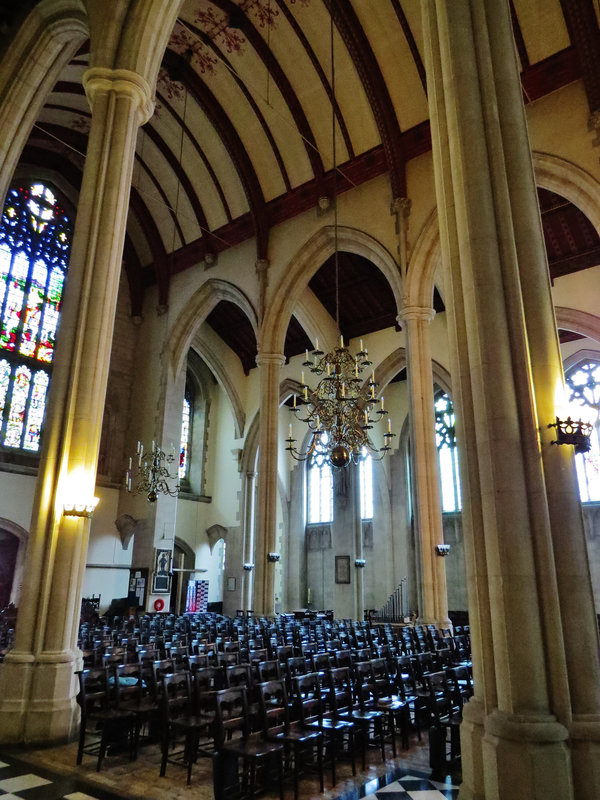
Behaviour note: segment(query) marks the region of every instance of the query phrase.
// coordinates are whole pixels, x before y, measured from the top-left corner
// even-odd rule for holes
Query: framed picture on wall
[[[230,591],[235,591],[236,589],[236,578],[234,577],[228,577],[227,580],[227,590]]]
[[[350,555],[335,556],[335,584],[350,584]]]
[[[152,593],[170,593],[171,587],[171,564],[172,554],[171,550],[163,549],[155,549],[155,560],[153,578]]]

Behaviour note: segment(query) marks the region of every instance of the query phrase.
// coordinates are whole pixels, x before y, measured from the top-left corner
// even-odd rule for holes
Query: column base
[[[7,655],[0,672],[0,744],[54,744],[72,740],[77,732],[79,713],[76,696],[78,690],[75,672],[80,666],[80,651],[62,651],[43,654],[35,659],[31,654],[14,652]]]
[[[483,768],[482,744],[484,733],[484,720],[485,714],[483,704],[475,698],[471,698],[463,708],[463,720],[460,731],[461,750],[462,781],[459,792],[458,800],[485,800],[485,790]]]
[[[576,800],[596,800],[600,795],[600,718],[595,715],[576,715],[569,728],[571,755],[573,775],[574,793]]]
[[[509,797],[513,800],[546,800],[550,797],[573,800],[574,796],[572,779],[570,754],[567,744],[568,731],[550,715],[510,715],[496,710],[486,717],[484,725],[485,732],[482,743],[483,769],[485,789],[485,800],[504,800]]]

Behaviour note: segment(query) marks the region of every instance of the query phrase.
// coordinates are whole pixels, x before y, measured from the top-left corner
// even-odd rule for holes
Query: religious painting
[[[335,556],[335,584],[350,584],[350,558],[349,554],[344,556]]]
[[[171,564],[172,554],[171,550],[163,549],[155,549],[155,559],[153,579],[152,593],[159,594],[163,593],[166,594],[171,592]]]

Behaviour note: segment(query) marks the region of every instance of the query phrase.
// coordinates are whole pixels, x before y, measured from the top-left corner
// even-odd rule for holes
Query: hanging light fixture
[[[319,465],[328,461],[333,467],[341,468],[370,456],[380,460],[391,450],[391,441],[394,435],[383,397],[378,397],[374,370],[369,381],[364,383],[360,376],[364,370],[372,365],[368,358],[368,350],[360,339],[360,352],[354,357],[344,344],[343,335],[340,334],[340,344],[332,352],[326,353],[319,349],[318,338],[310,360],[307,349],[303,366],[322,378],[314,390],[305,383],[303,371],[301,378],[302,401],[294,394],[292,411],[299,420],[308,424],[311,434],[307,449],[303,451],[296,448],[290,423],[286,449],[296,460],[303,461],[313,457]],[[334,234],[336,328],[340,331],[339,308],[339,280],[336,137],[334,37],[334,23],[331,15],[330,22],[331,84],[332,92],[332,131]],[[387,430],[384,434],[384,445],[380,449],[371,442],[369,431],[387,416]],[[299,416],[302,408],[307,412],[305,417]]]
[[[173,474],[169,473],[169,465],[176,463],[177,459],[174,453],[166,455],[153,440],[151,452],[145,452],[143,444],[138,441],[137,446],[137,465],[135,465],[135,474],[132,458],[129,459],[129,467],[126,473],[125,484],[128,492],[135,494],[145,493],[149,502],[155,502],[160,494],[177,497],[180,491],[179,482],[172,489],[169,481],[178,480],[178,463]]]

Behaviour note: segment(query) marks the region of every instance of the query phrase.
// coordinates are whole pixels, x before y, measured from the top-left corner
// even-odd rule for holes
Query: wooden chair
[[[242,766],[242,775],[241,786],[245,796],[252,800],[257,787],[257,769],[267,771],[271,762],[276,761],[278,776],[280,800],[284,799],[283,784],[283,746],[281,742],[266,741],[262,733],[252,733],[246,698],[246,690],[242,687],[217,691],[215,695],[215,746],[218,756],[215,763],[214,780],[215,800],[223,800],[232,789],[237,792],[239,780],[238,770],[231,769],[232,759],[240,759]],[[233,786],[228,784],[228,773],[235,773],[231,775]]]
[[[322,743],[323,737],[320,731],[303,727],[299,721],[291,722],[288,698],[284,683],[281,679],[264,682],[259,685],[259,696],[262,726],[265,737],[270,740],[283,743],[286,756],[289,751],[293,749],[293,756],[294,798],[298,800],[300,767],[304,764],[304,757],[307,751],[312,753],[316,747],[317,765],[320,782],[320,792],[324,790]]]
[[[134,742],[136,726],[136,714],[131,710],[119,709],[116,702],[116,693],[110,688],[107,668],[101,667],[77,672],[79,683],[79,691],[77,698],[81,711],[78,751],[76,761],[77,765],[81,765],[84,753],[97,755],[96,771],[100,771],[109,742],[114,743],[122,742],[125,736],[128,742],[130,760],[134,760],[136,750]],[[86,737],[91,734],[94,739],[86,745]]]

